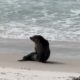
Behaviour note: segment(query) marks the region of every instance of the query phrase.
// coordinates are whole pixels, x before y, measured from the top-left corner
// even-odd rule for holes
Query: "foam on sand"
[[[19,69],[5,68],[0,68],[0,80],[72,80],[73,77],[79,77],[80,75],[79,73],[72,73],[58,72],[44,71],[37,71],[29,70]]]

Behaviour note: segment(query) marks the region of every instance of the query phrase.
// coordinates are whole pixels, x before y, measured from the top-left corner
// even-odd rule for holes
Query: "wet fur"
[[[46,62],[48,59],[50,55],[49,42],[40,35],[35,35],[29,38],[35,43],[35,52],[33,52],[23,57],[22,61],[33,61]]]

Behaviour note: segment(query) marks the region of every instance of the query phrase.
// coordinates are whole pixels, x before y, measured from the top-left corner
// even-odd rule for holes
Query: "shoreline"
[[[23,54],[0,54],[0,67],[2,67],[7,68],[5,67],[9,68],[20,69],[33,70],[46,71],[50,71],[55,72],[53,71],[62,72],[69,72],[80,73],[80,69],[79,71],[80,67],[80,60],[76,60],[62,59],[58,59],[60,58],[56,59],[56,58],[52,60],[49,59],[47,62],[48,63],[43,63],[35,61],[25,61],[21,62],[17,61],[19,60],[25,55]]]
[[[24,56],[31,52],[32,51],[34,51],[34,43],[28,39],[26,40],[16,40],[4,39],[0,39],[0,67],[4,67],[24,69],[38,70],[45,71],[52,71],[67,72],[80,72],[79,70],[80,68],[80,55],[79,57],[80,49],[80,43],[76,42],[77,43],[69,42],[58,42],[56,41],[50,42],[51,55],[48,61],[49,62],[44,64],[39,62],[33,61],[18,62],[18,60],[19,60]]]

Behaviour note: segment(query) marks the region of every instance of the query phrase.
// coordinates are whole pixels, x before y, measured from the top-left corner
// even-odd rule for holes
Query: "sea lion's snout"
[[[29,38],[32,39],[32,37]]]
[[[31,37],[30,38],[33,42],[33,37]]]

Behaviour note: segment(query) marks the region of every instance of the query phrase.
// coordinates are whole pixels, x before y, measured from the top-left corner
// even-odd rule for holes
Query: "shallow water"
[[[25,39],[30,36],[36,34],[40,34],[47,38],[47,39],[54,40],[67,40],[76,41],[74,40],[79,41],[80,39],[80,1],[78,0],[0,0],[0,37],[3,38],[10,38],[15,39],[13,38],[21,39]]]

